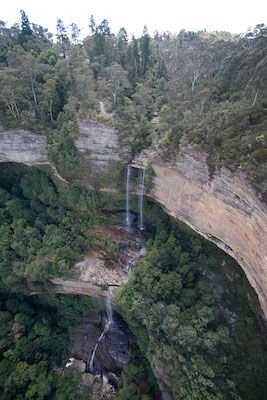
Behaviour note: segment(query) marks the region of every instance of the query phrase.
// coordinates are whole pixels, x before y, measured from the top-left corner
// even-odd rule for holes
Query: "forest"
[[[265,68],[267,54],[266,27],[262,24],[241,35],[233,35],[227,32],[188,31],[157,33],[151,36],[145,26],[141,37],[129,37],[123,26],[116,35],[111,32],[108,21],[96,22],[92,15],[88,20],[88,36],[82,39],[80,29],[74,21],[69,28],[58,18],[55,40],[47,29],[31,22],[25,12],[21,10],[21,22],[9,28],[0,20],[0,129],[19,128],[46,135],[49,160],[70,184],[66,188],[55,184],[48,169],[17,165],[1,165],[0,174],[0,400],[47,399],[92,399],[91,390],[82,386],[79,374],[62,369],[68,358],[75,329],[83,321],[90,310],[104,310],[103,302],[83,296],[56,295],[50,280],[54,277],[75,278],[74,264],[92,251],[100,249],[111,255],[114,246],[92,231],[92,227],[110,225],[115,215],[124,209],[124,200],[110,193],[101,193],[78,186],[84,167],[81,157],[74,145],[79,120],[88,119],[104,121],[98,102],[103,102],[108,113],[113,115],[109,123],[119,131],[121,144],[129,147],[132,157],[144,149],[151,149],[160,160],[172,163],[179,148],[188,145],[207,152],[210,175],[223,166],[244,171],[262,200],[267,201],[266,163],[267,157],[265,128],[267,119]],[[144,211],[147,232],[145,256],[137,262],[126,283],[115,291],[116,310],[125,320],[136,338],[139,348],[132,356],[132,364],[125,369],[120,378],[115,400],[158,400],[160,376],[164,375],[164,391],[172,400],[263,400],[267,398],[267,341],[257,298],[240,267],[231,258],[181,223],[168,216],[156,203],[145,198]],[[113,181],[120,188],[126,167],[118,161],[110,175],[102,176],[103,182]],[[148,164],[145,180],[146,187],[152,186],[153,168]],[[132,206],[134,212],[138,201],[134,198]]]
[[[124,371],[118,395],[119,400],[154,399],[153,393],[157,385],[147,361],[154,370],[159,364],[168,378],[168,384],[173,399],[262,399],[266,398],[267,345],[264,328],[257,314],[258,307],[256,296],[238,265],[229,257],[192,231],[165,214],[156,203],[146,200],[144,209],[149,238],[146,244],[146,255],[134,268],[127,284],[121,287],[118,294],[118,311],[125,319],[136,336],[141,353],[134,356],[132,365]],[[75,277],[73,265],[83,255],[105,244],[100,237],[93,234],[90,228],[95,224],[107,224],[111,222],[105,213],[110,210],[109,199],[104,195],[73,188],[71,193],[59,192],[47,175],[37,169],[28,168],[15,178],[10,175],[1,176],[1,190],[0,213],[1,217],[0,256],[1,299],[0,308],[1,327],[0,334],[0,385],[2,392],[1,399],[61,399],[76,398],[89,399],[88,390],[80,386],[80,377],[69,370],[67,374],[56,373],[67,356],[74,329],[81,322],[91,309],[101,309],[102,305],[91,298],[55,295],[50,281],[52,276]],[[148,373],[151,377],[144,395],[140,395],[139,386]],[[122,205],[117,201],[118,211]]]
[[[182,30],[176,34],[156,32],[152,38],[145,27],[141,38],[129,38],[123,26],[117,34],[112,33],[106,19],[98,24],[92,15],[88,22],[88,36],[81,40],[79,27],[74,22],[68,28],[60,18],[57,22],[55,42],[47,29],[30,22],[25,12],[21,10],[21,24],[7,28],[4,22],[0,22],[0,47],[1,123],[6,127],[15,127],[27,128],[38,133],[46,133],[49,140],[49,154],[67,178],[73,178],[82,167],[73,145],[73,139],[77,134],[77,120],[83,118],[101,118],[99,100],[104,100],[107,110],[113,112],[113,123],[120,130],[122,143],[129,145],[133,154],[150,146],[162,159],[173,159],[179,146],[191,144],[207,151],[210,173],[224,165],[233,170],[240,168],[246,173],[262,198],[266,197],[266,136],[264,128],[266,124],[266,87],[265,76],[266,52],[266,27],[262,24],[240,36],[224,32],[190,32]]]

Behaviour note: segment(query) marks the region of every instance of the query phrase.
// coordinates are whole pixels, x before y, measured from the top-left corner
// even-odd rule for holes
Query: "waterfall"
[[[143,209],[144,191],[144,185],[145,173],[145,169],[140,169],[140,182],[139,201],[139,228],[142,232],[144,229],[144,224]]]
[[[131,167],[129,164],[127,167],[126,185],[126,227],[129,228],[131,227],[130,207],[130,195],[131,177]]]
[[[94,373],[94,360],[96,352],[100,343],[104,337],[104,336],[106,332],[106,323],[104,329],[105,330],[103,330],[96,343],[90,359],[89,366],[89,371],[90,373]]]
[[[94,363],[95,355],[99,346],[100,342],[103,340],[105,335],[108,331],[113,322],[112,301],[112,292],[110,287],[109,287],[107,296],[106,297],[106,310],[107,318],[105,321],[105,325],[103,330],[96,343],[93,351],[89,361],[89,370],[90,374],[95,372],[94,367]]]
[[[111,289],[109,286],[108,295],[106,297],[106,308],[107,318],[107,322],[108,328],[112,323],[113,325],[113,320],[112,303],[112,294]]]

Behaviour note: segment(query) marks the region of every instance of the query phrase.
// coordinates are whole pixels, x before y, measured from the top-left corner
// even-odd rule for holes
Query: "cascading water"
[[[130,198],[131,180],[131,166],[129,165],[127,166],[126,185],[126,226],[129,230],[131,228],[131,224],[130,207]]]
[[[104,337],[104,336],[106,332],[106,323],[104,329],[102,332],[97,341],[91,356],[89,363],[89,371],[90,373],[94,373],[94,360],[96,352],[100,343]]]
[[[139,228],[142,232],[144,229],[144,224],[143,209],[144,191],[144,185],[145,173],[145,169],[140,169],[140,182],[139,201]]]
[[[108,327],[113,324],[113,320],[112,303],[112,294],[111,287],[109,287],[108,294],[106,297],[106,307],[107,319],[107,323]]]
[[[130,274],[135,264],[138,260],[138,259],[144,255],[146,250],[145,246],[142,245],[139,250],[135,250],[134,254],[133,255],[126,264],[125,268],[125,272],[128,274]]]
[[[94,363],[95,355],[99,346],[100,342],[103,340],[105,335],[108,331],[113,322],[112,301],[112,292],[110,287],[109,287],[107,296],[106,297],[106,310],[107,318],[105,321],[105,325],[103,330],[96,343],[93,351],[89,361],[89,370],[90,374],[95,372],[94,367]]]

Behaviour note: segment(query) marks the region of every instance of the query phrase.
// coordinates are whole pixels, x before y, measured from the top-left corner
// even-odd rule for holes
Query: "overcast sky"
[[[142,33],[143,27],[146,24],[151,35],[156,30],[161,31],[178,32],[182,29],[191,30],[223,30],[238,33],[244,32],[258,23],[266,23],[267,11],[267,0],[166,0],[88,0],[41,0],[1,0],[2,4],[0,18],[10,25],[20,20],[19,10],[23,9],[29,17],[30,21],[48,28],[50,32],[55,33],[56,18],[61,17],[66,26],[75,21],[82,30],[82,36],[86,36],[88,32],[88,23],[90,15],[93,14],[98,24],[105,18],[109,21],[112,31],[116,33],[124,25],[130,37],[132,33],[138,36]]]

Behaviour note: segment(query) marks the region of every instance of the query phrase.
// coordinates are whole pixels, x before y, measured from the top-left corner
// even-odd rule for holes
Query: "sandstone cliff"
[[[15,130],[3,131],[0,130],[0,162],[12,162],[23,163],[27,165],[33,165],[48,164],[48,160],[46,150],[46,137],[43,135],[38,135],[26,130],[14,129]]]
[[[236,260],[244,271],[250,283],[257,293],[263,312],[267,318],[267,213],[266,207],[258,198],[255,192],[241,172],[234,173],[223,167],[211,180],[206,161],[206,155],[189,147],[180,149],[174,164],[168,166],[163,163],[153,162],[153,168],[155,173],[153,189],[149,195],[164,206],[167,213],[184,222],[200,234],[213,242]],[[144,164],[145,160],[150,157],[143,155],[135,160],[136,166]]]
[[[224,168],[217,172],[211,180],[206,162],[206,155],[189,147],[180,150],[174,163],[170,165],[156,161],[150,156],[145,154],[134,160],[135,166],[140,168],[149,157],[152,162],[155,174],[153,190],[147,194],[163,205],[169,214],[185,222],[201,235],[212,241],[236,260],[243,269],[250,283],[257,293],[263,311],[267,319],[267,221],[266,206],[260,201],[242,173],[233,173]],[[120,150],[117,130],[87,120],[79,123],[80,134],[75,143],[85,162],[90,164],[90,169],[94,165],[95,170],[107,172],[113,160],[127,160],[127,150]],[[35,135],[27,131],[13,130],[8,132],[0,132],[0,162],[20,162],[30,165],[48,163],[45,148],[45,136]]]

